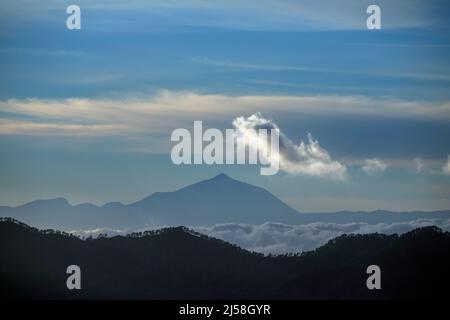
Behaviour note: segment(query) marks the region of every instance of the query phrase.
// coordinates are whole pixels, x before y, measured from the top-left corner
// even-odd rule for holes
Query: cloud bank
[[[420,219],[411,221],[388,224],[386,223],[371,224],[358,222],[343,224],[318,222],[314,223],[298,225],[290,225],[286,224],[269,222],[259,225],[237,224],[233,223],[221,224],[210,227],[191,227],[197,232],[235,244],[245,249],[266,254],[279,254],[291,252],[299,252],[312,250],[325,244],[330,240],[344,234],[366,234],[371,233],[394,234],[401,234],[412,230],[416,228],[428,226],[437,226],[446,231],[450,231],[450,219]],[[101,234],[107,234],[108,236],[125,235],[131,231],[104,229],[86,230],[80,230],[72,231],[73,234],[84,237],[90,236],[95,237]]]
[[[74,134],[105,135],[133,135],[147,133],[166,133],[174,128],[185,127],[194,120],[217,121],[231,120],[238,115],[269,111],[288,112],[292,114],[319,115],[329,116],[338,115],[367,117],[372,116],[399,118],[423,118],[442,121],[450,121],[450,101],[438,102],[410,101],[376,99],[359,96],[310,96],[256,95],[238,96],[203,94],[182,91],[162,91],[150,97],[127,97],[115,99],[89,99],[81,98],[59,99],[12,99],[0,101],[0,110],[4,113],[1,119],[0,134],[29,135],[36,134],[53,136]],[[107,131],[103,128],[98,126],[107,126]]]
[[[283,133],[274,121],[264,118],[259,112],[248,117],[238,117],[232,122],[237,132],[238,137],[243,137],[249,141],[253,141],[258,138],[255,136],[259,129],[265,129],[269,132],[273,129],[277,130],[279,137],[279,152],[275,155],[270,155],[268,161],[274,161],[274,157],[279,161],[280,169],[290,174],[295,174],[329,178],[334,179],[344,179],[346,176],[346,167],[337,161],[333,160],[328,152],[320,146],[318,141],[313,138],[311,134],[308,134],[308,140],[305,144],[304,140],[297,146]],[[269,140],[259,140],[257,144],[250,145],[250,147],[261,148],[264,150],[263,154],[267,154],[267,150],[270,150]]]
[[[217,225],[210,228],[202,227],[195,228],[196,230],[209,236],[218,238],[238,245],[249,250],[264,253],[276,253],[299,252],[312,250],[325,244],[330,240],[343,234],[364,234],[371,233],[394,234],[394,233],[401,234],[412,230],[419,227],[435,225],[440,227],[446,231],[450,230],[450,219],[422,219],[406,222],[388,224],[384,223],[372,224],[358,222],[345,224],[327,223],[322,222],[300,225],[289,225],[278,223],[267,223],[260,225],[226,224]]]

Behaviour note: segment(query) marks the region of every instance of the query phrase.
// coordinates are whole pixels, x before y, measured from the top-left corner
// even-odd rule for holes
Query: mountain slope
[[[448,298],[450,258],[450,235],[432,227],[419,229],[401,236],[367,235],[340,236],[315,251],[296,257],[265,257],[259,254],[253,254],[222,241],[206,237],[182,227],[165,229],[133,236],[83,240],[67,235],[41,231],[13,221],[0,221],[0,295],[4,298],[65,299],[253,299],[415,299]],[[66,267],[73,264],[79,265],[82,271],[82,290],[68,291],[65,285],[67,277]],[[367,290],[365,269],[372,264],[380,265],[382,272],[382,290]]]

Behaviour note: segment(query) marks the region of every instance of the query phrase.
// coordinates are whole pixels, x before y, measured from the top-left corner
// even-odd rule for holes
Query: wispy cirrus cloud
[[[225,1],[183,0],[168,1],[158,0],[151,1],[133,0],[125,2],[113,0],[97,2],[85,0],[78,0],[77,5],[91,12],[102,11],[99,27],[108,21],[109,32],[117,30],[118,26],[125,27],[137,27],[129,17],[123,16],[124,23],[117,23],[123,20],[111,22],[111,18],[121,13],[137,11],[146,15],[142,18],[144,26],[153,26],[153,28],[147,28],[150,32],[160,25],[164,26],[181,27],[185,26],[250,30],[293,30],[298,31],[321,30],[360,30],[366,28],[365,21],[367,17],[366,8],[373,2],[368,0],[343,0],[339,1],[325,0],[308,0],[304,1],[286,0],[250,0],[246,1],[230,0]],[[377,4],[382,8],[383,18],[383,28],[414,28],[433,25],[443,20],[436,8],[437,4],[445,7],[445,3],[438,0],[426,1],[414,1],[400,0],[396,1],[378,0]],[[36,12],[53,12],[71,3],[52,0],[33,2],[22,0],[9,0],[0,3],[0,12],[36,16]],[[51,15],[52,19],[57,19],[58,15]]]
[[[93,56],[92,52],[91,55],[84,51],[80,51],[72,50],[71,51],[59,49],[53,49],[53,50],[33,48],[31,49],[27,49],[15,47],[0,47],[0,54],[15,55],[26,55],[47,56],[67,58],[75,57],[79,58],[84,57],[91,57]]]
[[[55,136],[106,136],[122,132],[124,133],[128,131],[126,127],[115,124],[72,124],[66,123],[62,124],[52,123],[41,123],[16,120],[0,119],[0,135],[32,135],[34,136],[39,135],[46,136],[50,135]]]
[[[230,61],[231,60],[223,60],[211,59],[207,57],[194,57],[190,60],[194,63],[204,65],[234,69],[265,71],[288,71],[311,72],[322,74],[340,74],[356,76],[367,76],[389,78],[399,78],[417,80],[442,81],[446,82],[450,81],[450,76],[446,73],[442,71],[426,72],[416,73],[418,72],[396,72],[384,70],[385,71],[372,70],[368,68],[364,70],[355,70],[347,68],[343,68],[317,67],[290,65],[258,64],[254,63]],[[284,83],[285,86],[295,86],[295,83]],[[258,82],[263,83],[264,79]],[[280,86],[283,82],[278,82]],[[276,81],[271,82],[276,84]]]

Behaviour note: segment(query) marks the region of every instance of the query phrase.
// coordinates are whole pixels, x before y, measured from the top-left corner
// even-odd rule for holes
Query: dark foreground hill
[[[111,299],[311,299],[386,299],[447,298],[450,281],[450,234],[433,227],[421,228],[400,236],[370,235],[341,236],[315,251],[296,256],[266,257],[246,251],[222,241],[197,234],[183,227],[162,229],[158,231],[121,237],[82,240],[65,234],[38,230],[12,220],[2,220],[0,224],[0,295],[4,298],[53,299]],[[73,264],[80,265],[82,289],[70,291],[66,288],[66,267]],[[380,265],[382,290],[367,290],[366,285],[366,267],[373,264]]]

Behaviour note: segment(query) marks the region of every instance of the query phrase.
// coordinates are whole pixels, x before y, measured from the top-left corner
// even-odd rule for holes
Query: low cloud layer
[[[321,222],[301,225],[289,225],[278,223],[267,223],[260,225],[227,224],[217,225],[210,228],[202,227],[196,228],[196,230],[209,236],[221,239],[238,245],[249,250],[265,253],[280,253],[309,251],[325,244],[330,240],[343,234],[368,234],[366,233],[401,234],[407,232],[419,227],[436,225],[447,231],[450,231],[450,219],[443,220],[435,219],[422,219],[413,221],[389,224],[383,223],[376,224],[360,223],[350,223],[346,224],[326,223]]]
[[[325,244],[330,240],[344,234],[366,234],[371,233],[394,234],[401,234],[412,230],[416,228],[428,226],[437,226],[446,231],[450,231],[450,219],[421,219],[412,221],[395,223],[389,224],[385,223],[371,224],[359,222],[343,224],[321,222],[299,225],[290,225],[279,223],[267,223],[260,225],[237,224],[233,223],[221,224],[210,227],[193,227],[193,229],[203,234],[229,242],[237,245],[248,250],[264,253],[280,254],[291,252],[299,252],[312,250]],[[96,229],[87,231],[78,230],[71,233],[84,237],[90,236],[95,237],[101,234],[106,234],[110,236],[123,235],[132,232],[124,230]]]
[[[269,132],[274,129],[279,133],[279,152],[275,155],[270,155],[268,161],[274,161],[275,157],[278,162],[279,160],[280,169],[290,174],[295,174],[329,178],[334,179],[344,179],[346,175],[346,167],[337,161],[333,160],[328,152],[320,146],[318,141],[313,138],[311,134],[308,134],[308,140],[305,144],[304,140],[297,146],[284,134],[274,121],[264,118],[261,114],[257,113],[247,118],[243,117],[238,117],[232,122],[237,131],[238,137],[243,137],[250,141],[254,141],[256,132],[260,129],[265,129]],[[256,145],[264,150],[263,154],[267,154],[266,150],[270,150],[269,140],[259,140]]]

